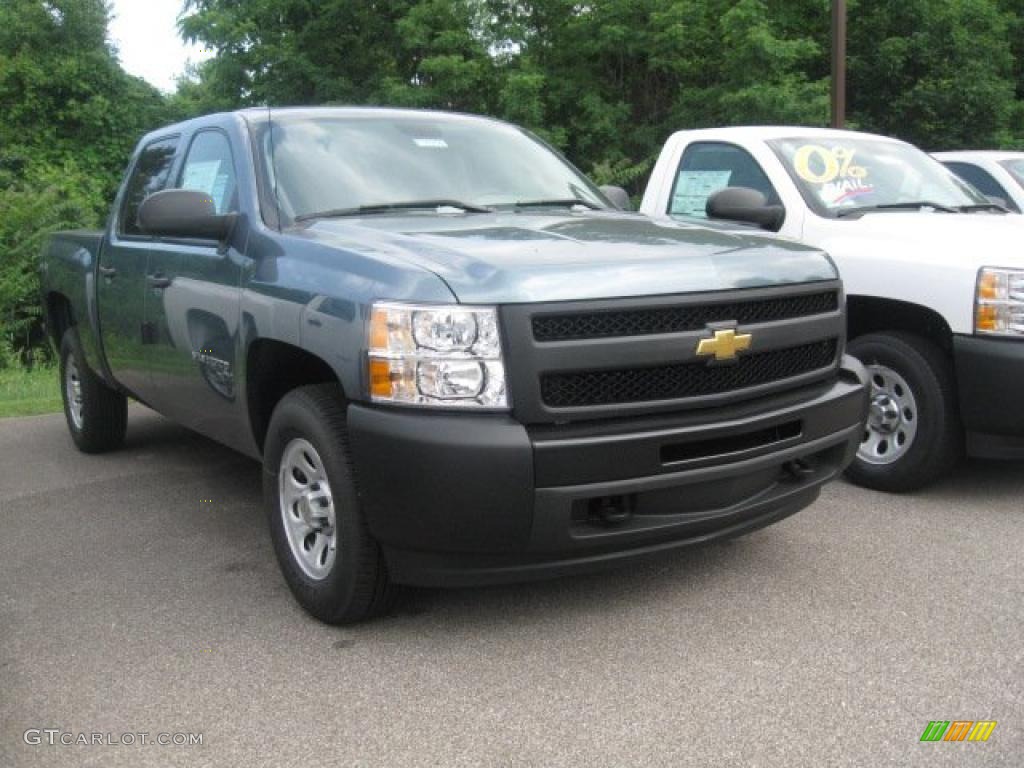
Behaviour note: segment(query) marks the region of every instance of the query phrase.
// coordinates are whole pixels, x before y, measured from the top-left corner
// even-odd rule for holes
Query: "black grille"
[[[747,354],[731,365],[709,365],[705,360],[655,367],[545,374],[541,380],[542,399],[549,407],[577,407],[687,398],[716,394],[780,381],[829,367],[835,362],[838,341],[829,339],[795,347]]]
[[[838,296],[836,290],[818,293],[731,303],[670,306],[657,308],[583,313],[537,315],[532,320],[534,338],[539,341],[551,341],[660,334],[700,330],[710,322],[735,321],[740,324],[761,323],[833,312],[838,308]]]

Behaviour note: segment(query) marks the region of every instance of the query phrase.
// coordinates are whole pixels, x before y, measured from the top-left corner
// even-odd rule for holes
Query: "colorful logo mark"
[[[997,724],[997,721],[930,721],[926,727],[920,739],[923,742],[952,741],[987,741]]]

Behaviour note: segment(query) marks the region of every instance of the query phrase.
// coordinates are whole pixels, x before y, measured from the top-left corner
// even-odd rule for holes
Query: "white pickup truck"
[[[986,458],[1024,458],[1024,217],[1010,215],[923,152],[895,139],[853,132],[799,127],[739,127],[675,132],[665,145],[647,186],[640,210],[653,217],[721,219],[757,227],[827,250],[837,263],[845,283],[849,313],[850,351],[869,367],[873,384],[871,413],[858,454],[848,473],[854,482],[880,490],[905,491],[922,487],[947,472],[963,452]]]
[[[1002,204],[1014,213],[1024,212],[1024,152],[976,150],[966,151],[933,153],[933,157],[992,200]]]

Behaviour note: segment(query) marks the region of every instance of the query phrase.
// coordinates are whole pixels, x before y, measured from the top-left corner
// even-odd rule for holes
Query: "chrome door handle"
[[[115,277],[117,273],[117,268],[112,267],[99,266],[99,272],[103,277],[107,278],[111,278]]]

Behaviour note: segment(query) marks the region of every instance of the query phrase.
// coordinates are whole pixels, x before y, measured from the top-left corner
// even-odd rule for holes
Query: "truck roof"
[[[1024,157],[1024,152],[1018,151],[984,150],[963,150],[959,151],[949,151],[932,153],[933,157],[941,160],[974,159],[990,159],[998,162],[1003,160],[1018,159]]]
[[[685,135],[692,137],[726,137],[738,141],[767,141],[777,139],[794,137],[831,139],[850,138],[867,138],[895,143],[904,143],[897,139],[876,134],[854,131],[804,126],[733,126],[725,127],[683,130],[678,131],[672,136]]]
[[[296,106],[292,107],[252,107],[236,110],[209,114],[161,127],[149,133],[143,140],[147,142],[160,135],[177,132],[189,132],[199,128],[223,124],[231,120],[242,119],[249,123],[258,123],[266,121],[269,115],[305,116],[314,117],[339,116],[381,117],[390,116],[411,118],[428,116],[436,120],[504,122],[496,119],[473,114],[438,110],[363,106]]]

